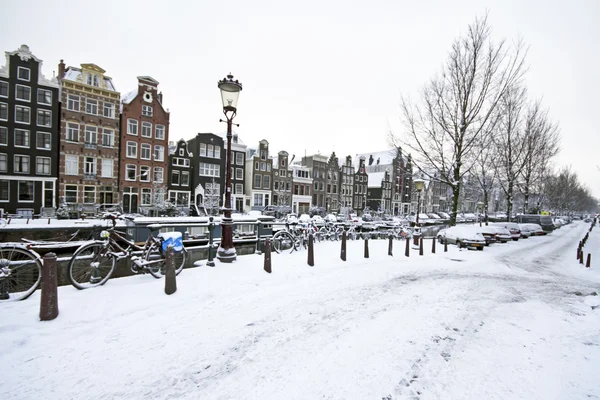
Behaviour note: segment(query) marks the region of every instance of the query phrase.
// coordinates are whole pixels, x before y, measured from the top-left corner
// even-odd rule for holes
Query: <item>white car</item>
[[[486,243],[486,241],[483,235],[472,227],[460,226],[454,226],[449,228],[440,230],[437,236],[439,243],[457,244],[459,248],[465,247],[470,248],[475,248],[482,251]]]
[[[531,232],[531,236],[542,236],[547,234],[539,224],[531,223],[523,223],[518,225],[522,226],[521,227],[525,226],[525,228],[529,230]]]
[[[307,224],[311,221],[311,217],[307,214],[301,214],[299,218],[298,217],[298,222],[302,224]]]
[[[511,233],[507,228],[500,226],[492,226],[492,228],[496,230],[496,242],[506,243],[509,241],[513,240],[513,237]]]
[[[535,235],[535,231],[532,227],[527,224],[519,224],[518,223],[521,234],[521,238],[528,238],[533,235]]]
[[[324,225],[325,223],[325,222],[324,218],[319,215],[315,215],[311,218],[312,220],[312,222],[316,225]]]
[[[523,237],[520,226],[518,223],[514,222],[497,222],[492,224],[495,226],[499,226],[508,229],[511,234],[512,238],[514,241],[518,241],[519,238]]]

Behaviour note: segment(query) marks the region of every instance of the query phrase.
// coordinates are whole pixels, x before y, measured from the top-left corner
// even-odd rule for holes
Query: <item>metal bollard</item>
[[[368,238],[365,238],[364,243],[364,258],[369,258],[369,251],[368,242]]]
[[[389,256],[393,256],[393,238],[390,234],[388,246],[388,254]]]
[[[591,266],[591,253],[588,253],[588,255],[586,263],[586,268],[590,268]]]
[[[435,254],[436,252],[436,241],[437,241],[436,237],[433,237],[432,246],[432,254]]]
[[[341,246],[341,250],[340,257],[342,261],[346,261],[346,242],[347,238],[346,235],[346,231],[344,230],[342,234]]]
[[[419,255],[422,256],[423,256],[424,252],[423,254],[423,238],[421,235],[419,242]]]
[[[214,221],[214,217],[210,216],[209,219],[209,224],[208,228],[209,232],[209,238],[208,255],[207,266],[214,267],[215,267],[214,257],[213,252],[213,239],[214,225],[215,227]]]
[[[580,264],[582,264],[583,266],[584,262],[584,254],[583,250],[581,251],[580,252],[580,256],[579,260]]]
[[[165,267],[165,293],[168,295],[175,293],[177,289],[176,284],[175,261],[175,253],[173,245],[169,245],[166,250]]]
[[[447,242],[445,239],[444,244],[444,252],[447,252],[448,251]]]
[[[309,234],[308,243],[308,258],[307,262],[310,267],[314,266],[314,248],[313,237],[312,233]]]
[[[410,240],[407,235],[407,237],[405,239],[406,245],[405,252],[405,256],[408,257],[409,257],[410,251]]]
[[[258,221],[257,226],[256,236],[257,240],[255,252],[255,254],[261,255],[260,244],[260,236],[262,229],[262,222],[260,221]],[[266,246],[266,241],[265,244]]]
[[[266,238],[264,248],[264,270],[268,273],[272,273],[271,264],[271,247],[269,238]]]
[[[57,257],[55,253],[50,252],[45,255],[43,259],[41,290],[40,313],[40,321],[47,321],[55,319],[59,314],[57,294]]]

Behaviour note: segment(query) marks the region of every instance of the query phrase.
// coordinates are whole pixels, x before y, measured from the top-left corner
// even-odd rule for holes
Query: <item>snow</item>
[[[236,263],[187,269],[177,277],[177,292],[170,296],[164,295],[164,282],[145,275],[111,280],[102,287],[81,291],[69,286],[58,288],[59,317],[51,322],[39,322],[39,291],[23,302],[0,304],[3,372],[0,390],[4,399],[348,399],[578,399],[600,397],[597,372],[600,367],[600,311],[597,293],[600,288],[600,261],[587,270],[575,260],[576,247],[590,225],[580,222],[564,226],[550,235],[488,246],[483,252],[438,246],[436,254],[431,254],[430,240],[425,243],[425,256],[404,257],[404,241],[394,241],[393,257],[387,256],[387,240],[369,240],[370,259],[363,258],[364,241],[347,242],[347,263],[340,260],[340,242],[317,242],[314,251],[314,267],[307,266],[307,251],[271,255],[272,275],[263,271],[263,255],[238,255]],[[593,229],[583,252],[594,253],[600,246],[600,227]]]
[[[137,88],[136,90],[131,91],[121,96],[121,103],[124,104],[128,104],[137,96],[138,92]]]
[[[381,188],[382,184],[383,179],[384,181],[385,175],[385,171],[381,172],[374,172],[368,173],[368,187],[371,188],[375,187],[377,188]]]

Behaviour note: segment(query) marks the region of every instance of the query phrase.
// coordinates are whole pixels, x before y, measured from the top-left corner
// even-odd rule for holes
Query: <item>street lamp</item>
[[[479,217],[480,227],[482,227],[482,219],[483,207],[484,203],[480,201],[477,204],[479,212]]]
[[[218,82],[218,86],[221,92],[223,110],[226,120],[219,120],[227,123],[227,144],[226,167],[225,200],[223,216],[221,223],[221,228],[222,234],[221,243],[217,253],[217,258],[222,262],[230,263],[236,260],[237,254],[233,242],[231,195],[231,159],[232,121],[236,114],[238,97],[242,89],[242,84],[237,80],[233,80],[233,75],[229,74],[226,78]]]
[[[419,223],[420,205],[420,194],[424,187],[425,181],[422,179],[414,179],[413,182],[415,186],[417,193],[417,210],[415,226],[415,232],[413,236],[414,238],[414,245],[419,245],[419,240],[421,235]]]

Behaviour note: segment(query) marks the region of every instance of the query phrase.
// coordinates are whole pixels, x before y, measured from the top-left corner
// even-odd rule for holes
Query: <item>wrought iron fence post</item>
[[[208,228],[209,232],[209,238],[208,255],[207,266],[214,267],[215,263],[213,257],[213,246],[214,226],[215,226],[214,221],[214,217],[210,215],[209,220],[209,224]]]

